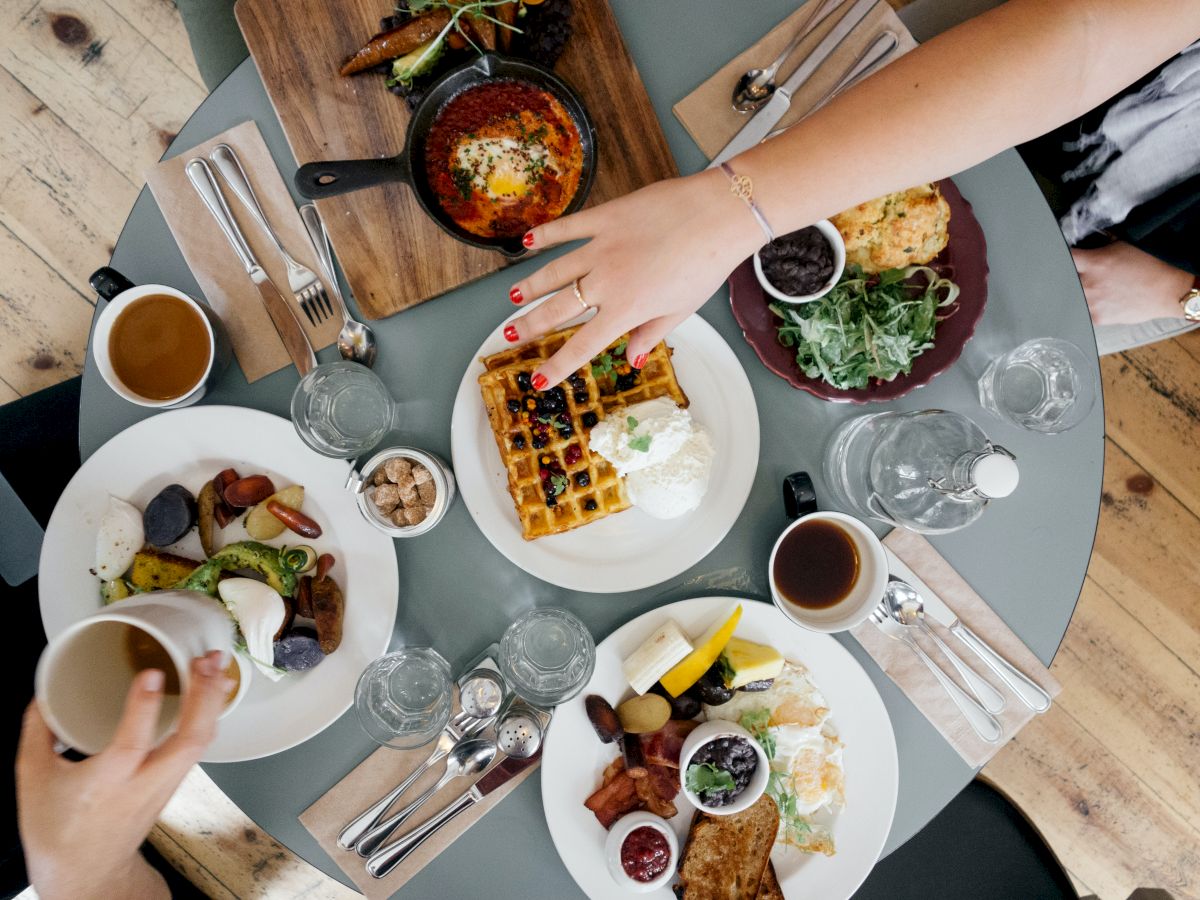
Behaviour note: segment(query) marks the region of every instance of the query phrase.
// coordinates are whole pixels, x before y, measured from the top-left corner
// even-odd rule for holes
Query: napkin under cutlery
[[[766,65],[779,54],[822,0],[808,0],[758,41],[733,59],[673,107],[673,112],[708,158],[713,158],[749,119],[751,114],[742,114],[732,109],[731,96],[739,77],[749,69]],[[916,42],[889,5],[881,0],[795,94],[789,110],[776,127],[787,127],[805,116],[838,82],[841,76],[881,33],[891,29],[897,36],[898,44],[889,61],[916,47]],[[839,7],[805,38],[781,67],[776,76],[776,83],[781,84],[836,24],[843,10]]]
[[[319,844],[369,900],[390,897],[540,767],[540,758],[444,825],[383,879],[375,879],[366,872],[365,861],[353,850],[342,850],[336,842],[345,825],[413,771],[428,757],[431,748],[429,744],[410,750],[397,750],[384,746],[372,753],[300,815],[299,820]],[[461,778],[453,780],[424,804],[391,840],[426,822],[453,802],[478,778]],[[445,767],[439,763],[423,774],[393,806],[393,813],[437,782]],[[489,771],[507,759],[502,752]],[[460,711],[457,698],[451,715]],[[489,728],[483,736],[491,737],[495,732]]]
[[[990,745],[975,734],[953,702],[908,646],[883,635],[869,620],[850,631],[864,649],[970,766],[981,767],[1037,714],[1017,698],[970,650],[927,615],[926,622],[963,660],[965,664],[999,690],[1008,702],[996,717],[1003,731],[1000,740]],[[1035,655],[923,536],[897,527],[884,540],[891,574],[909,583],[924,596],[937,595],[985,642],[1054,698],[1061,692],[1061,685]],[[921,634],[917,639],[950,678],[966,688],[935,645]]]
[[[196,156],[207,158],[213,147],[224,142],[235,149],[267,217],[287,250],[300,262],[315,272],[321,272],[315,253],[294,202],[254,121],[247,121],[157,164],[147,175],[148,184],[187,263],[208,302],[224,323],[237,359],[248,382],[253,382],[292,363],[254,285],[185,174],[185,164]],[[227,186],[218,179],[229,208],[259,261],[289,304],[292,300],[285,265],[272,244]],[[315,351],[334,343],[343,322],[335,315],[314,326],[301,316],[301,323]]]

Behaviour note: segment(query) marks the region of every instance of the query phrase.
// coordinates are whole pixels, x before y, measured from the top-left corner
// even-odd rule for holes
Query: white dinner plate
[[[112,494],[142,509],[167,484],[180,483],[196,494],[205,482],[229,466],[243,475],[268,474],[278,489],[296,483],[305,487],[304,511],[324,528],[321,539],[308,542],[318,551],[335,555],[333,574],[347,598],[342,642],[338,649],[311,671],[287,675],[276,683],[255,671],[248,692],[238,706],[219,723],[219,733],[202,760],[206,762],[234,762],[258,758],[289,749],[323,730],[349,708],[360,672],[388,648],[397,611],[398,569],[392,540],[364,520],[352,495],[343,488],[348,471],[346,462],[323,457],[304,446],[288,420],[252,409],[223,406],[203,406],[157,414],[114,436],[85,462],[60,497],[47,527],[39,566],[39,597],[43,624],[49,639],[101,607],[98,579],[89,571],[95,564],[96,531]],[[204,558],[194,529],[170,550],[193,559]],[[247,538],[240,519],[219,532],[221,546]],[[288,541],[283,537],[270,543],[277,546]]]
[[[635,507],[568,532],[526,541],[507,486],[507,478],[488,419],[477,379],[485,371],[480,359],[508,347],[498,327],[472,357],[461,382],[452,412],[452,451],[455,473],[465,505],[481,531],[506,558],[527,572],[547,582],[575,591],[605,593],[635,590],[660,583],[684,571],[705,557],[729,532],[749,496],[759,459],[759,425],[755,400],[746,374],[729,346],[708,323],[695,314],[678,326],[666,339],[675,352],[672,361],[694,420],[708,429],[715,451],[709,490],[697,510],[674,520],[657,520]],[[583,315],[563,327],[586,321]]]
[[[776,647],[787,659],[803,663],[831,709],[831,720],[844,744],[845,806],[832,815],[832,835],[837,853],[831,857],[805,853],[776,844],[771,856],[785,896],[840,900],[851,896],[874,866],[890,830],[897,797],[898,767],[894,735],[888,713],[870,678],[851,654],[829,635],[809,632],[791,623],[771,604],[727,597],[705,597],[676,602],[645,613],[617,630],[598,646],[595,672],[585,691],[557,708],[546,737],[541,769],[543,803],[549,831],[563,863],[582,890],[593,900],[627,900],[629,893],[615,882],[606,868],[604,846],[607,833],[583,802],[601,785],[603,769],[620,754],[614,745],[601,744],[586,715],[584,697],[599,694],[613,704],[633,694],[621,671],[622,661],[667,618],[674,618],[688,635],[696,636],[739,601],[743,610],[735,635]],[[672,821],[682,849],[694,810],[681,792],[674,802],[679,811]],[[643,896],[667,900],[674,897],[669,886]]]

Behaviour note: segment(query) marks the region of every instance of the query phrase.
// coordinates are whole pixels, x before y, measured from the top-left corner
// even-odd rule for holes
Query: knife
[[[185,165],[186,174],[206,206],[229,241],[247,273],[259,291],[263,303],[294,365],[302,377],[316,367],[317,361],[312,347],[294,309],[287,302],[258,262],[235,221],[206,161],[201,158],[194,158]]]
[[[509,757],[493,767],[465,792],[443,810],[396,841],[373,854],[366,863],[366,869],[371,876],[378,879],[384,878],[426,840],[456,816],[480,802],[488,795],[540,760],[541,750],[533,756],[523,759]]]
[[[879,0],[856,0],[838,21],[833,28],[774,93],[770,99],[739,131],[711,162],[707,168],[712,168],[753,147],[765,139],[790,108],[792,95],[842,43],[847,37],[866,17]]]
[[[958,616],[935,594],[927,590],[921,593],[925,613],[936,622],[945,627],[980,658],[996,676],[1002,680],[1028,707],[1039,713],[1048,710],[1051,704],[1051,698],[1049,694],[1006,660],[959,620]]]

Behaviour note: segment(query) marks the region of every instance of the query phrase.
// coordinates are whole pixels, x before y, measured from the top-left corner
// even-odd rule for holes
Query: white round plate
[[[348,709],[360,672],[388,648],[397,611],[398,571],[393,542],[363,519],[352,495],[343,488],[348,471],[346,462],[319,456],[302,443],[288,420],[256,410],[223,406],[201,406],[153,415],[115,436],[85,462],[60,497],[46,530],[39,566],[39,597],[43,624],[49,639],[101,607],[98,579],[89,571],[94,565],[96,531],[112,494],[142,509],[166,485],[179,482],[194,493],[221,470],[233,466],[241,475],[268,474],[278,488],[297,483],[305,487],[304,511],[322,525],[323,537],[309,544],[336,557],[333,573],[347,597],[342,645],[315,669],[273,682],[256,671],[244,700],[219,723],[219,735],[205,753],[204,762],[237,762],[285,751],[320,732]],[[170,550],[193,559],[204,559],[195,529]],[[221,545],[247,538],[240,519],[219,532]],[[283,537],[269,543],[276,546],[289,542]]]
[[[697,510],[674,520],[657,520],[635,507],[568,532],[526,541],[507,486],[507,478],[486,413],[477,379],[485,371],[480,359],[508,347],[498,327],[474,355],[464,375],[454,403],[451,431],[453,464],[464,503],[481,531],[506,558],[527,572],[547,582],[575,591],[605,593],[635,590],[660,583],[684,571],[705,557],[726,535],[738,517],[751,490],[759,459],[759,425],[755,400],[746,374],[729,346],[707,322],[693,314],[667,337],[678,381],[689,399],[691,416],[709,431],[715,450],[709,490]],[[564,328],[587,320],[585,315],[564,324]]]
[[[804,664],[831,709],[831,720],[844,744],[845,807],[831,816],[836,855],[807,854],[777,844],[771,858],[785,896],[840,900],[851,896],[873,868],[890,830],[897,797],[898,767],[894,735],[888,713],[870,678],[856,660],[831,636],[806,631],[790,623],[772,604],[727,597],[705,597],[676,602],[645,613],[617,630],[598,646],[595,673],[584,692],[557,708],[546,737],[541,769],[543,803],[548,827],[563,863],[582,890],[593,900],[623,900],[629,896],[606,871],[604,849],[607,832],[583,803],[600,784],[603,770],[620,752],[600,742],[587,717],[583,698],[595,692],[614,704],[632,693],[621,670],[622,661],[666,619],[674,619],[688,635],[696,636],[739,601],[743,610],[736,632],[739,637],[774,646],[787,658]],[[672,820],[683,848],[694,811],[681,792],[674,801],[679,812]],[[674,896],[668,886],[645,896],[667,900]]]

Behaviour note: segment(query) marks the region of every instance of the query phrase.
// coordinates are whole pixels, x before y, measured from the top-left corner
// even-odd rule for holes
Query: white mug
[[[156,743],[175,729],[182,699],[190,684],[190,660],[216,649],[233,656],[234,626],[221,602],[195,591],[162,591],[125,599],[77,622],[49,642],[39,661],[35,676],[35,691],[43,718],[62,742],[85,754],[99,754],[111,740],[119,723],[128,691],[139,670],[133,666],[126,643],[130,626],[152,637],[166,651],[179,677],[179,694],[165,694],[156,731]],[[233,709],[249,687],[249,668],[238,661],[239,683],[235,696],[227,703],[225,714]]]
[[[818,511],[797,518],[780,534],[771,552],[768,564],[768,576],[773,602],[784,615],[796,624],[813,631],[831,633],[848,630],[866,620],[872,611],[882,600],[888,577],[888,564],[882,543],[870,528],[858,519],[841,513]],[[848,595],[842,600],[826,608],[810,609],[792,603],[782,596],[776,586],[774,571],[776,558],[784,538],[799,525],[815,520],[831,522],[843,529],[854,544],[859,561],[858,575]]]
[[[130,402],[141,406],[162,409],[182,408],[196,403],[202,398],[231,360],[231,347],[220,320],[210,308],[172,287],[155,284],[147,284],[127,288],[112,296],[97,317],[91,341],[92,352],[101,376],[113,391]],[[117,375],[112,364],[109,351],[110,336],[115,323],[125,309],[135,301],[154,295],[164,295],[181,300],[199,313],[207,335],[208,345],[208,365],[201,379],[183,396],[164,400],[153,400],[136,393],[124,384]]]

